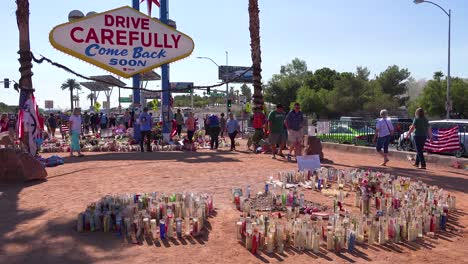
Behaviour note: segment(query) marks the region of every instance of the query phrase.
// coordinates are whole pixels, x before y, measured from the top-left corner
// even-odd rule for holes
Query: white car
[[[458,157],[464,156],[468,156],[468,119],[448,119],[444,120],[430,121],[429,123],[432,128],[450,128],[458,125],[459,130],[458,134],[460,139],[460,146],[461,146],[460,150],[454,153]],[[405,139],[405,138],[408,133],[407,131],[400,135],[398,142],[398,149],[408,151],[415,150],[415,145],[413,136],[412,134],[409,140]]]

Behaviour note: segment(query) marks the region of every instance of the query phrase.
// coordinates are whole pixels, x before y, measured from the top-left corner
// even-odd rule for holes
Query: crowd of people
[[[152,115],[146,107],[138,116],[128,110],[119,118],[113,113],[108,114],[89,112],[85,111],[82,115],[80,109],[76,108],[71,115],[62,112],[50,113],[47,118],[40,114],[39,123],[41,130],[47,129],[47,138],[56,138],[57,128],[63,140],[69,135],[71,140],[71,156],[75,151],[78,156],[83,156],[80,150],[80,135],[91,133],[95,134],[100,133],[105,129],[114,128],[118,126],[123,126],[128,129],[138,125],[141,133],[140,148],[143,153],[145,145],[148,152],[152,151],[150,145],[153,139],[152,130],[155,126]],[[281,104],[277,104],[275,109],[269,113],[257,108],[252,115],[251,119],[254,132],[251,138],[251,143],[255,152],[270,152],[274,160],[277,156],[285,157],[284,152],[288,151],[286,158],[291,161],[292,157],[302,155],[302,150],[305,120],[299,103],[295,103],[293,109],[287,113]],[[234,151],[236,147],[236,138],[240,133],[240,126],[233,113],[229,111],[227,119],[224,113],[207,115],[204,119],[202,128],[210,139],[209,144],[211,150],[217,150],[219,146],[219,139],[228,136],[230,140],[230,150]],[[412,126],[407,134],[408,138],[414,131],[414,136],[417,153],[414,166],[423,169],[427,168],[423,153],[426,139],[432,139],[432,131],[422,108],[417,108]],[[382,156],[383,160],[381,165],[385,166],[389,162],[388,153],[388,148],[395,129],[389,120],[387,110],[383,109],[379,112],[381,117],[377,122],[373,141],[376,147],[376,151]],[[194,148],[195,134],[197,127],[197,120],[191,112],[185,117],[178,108],[173,117],[174,129],[173,135],[177,135],[178,139],[185,139],[191,150]],[[0,133],[8,132],[11,138],[16,138],[17,118],[14,114],[2,113],[0,120]],[[184,127],[187,132],[183,135]]]

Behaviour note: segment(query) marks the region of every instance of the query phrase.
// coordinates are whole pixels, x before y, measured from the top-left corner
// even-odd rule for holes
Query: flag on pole
[[[147,2],[148,14],[150,17],[151,15],[152,9],[152,5],[153,3],[159,7],[160,7],[160,4],[158,0],[141,0],[140,3],[143,3],[145,1]]]
[[[444,129],[432,128],[432,142],[428,139],[425,145],[425,150],[431,152],[451,152],[456,151],[460,149],[460,139],[458,133],[459,129],[457,125],[453,127],[448,129]]]

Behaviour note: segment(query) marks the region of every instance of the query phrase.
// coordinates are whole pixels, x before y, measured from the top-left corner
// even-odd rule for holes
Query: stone
[[[8,148],[0,149],[0,159],[1,163],[0,170],[0,182],[2,183],[23,182],[33,180],[44,180],[47,176],[47,172],[42,164],[34,157],[28,153],[21,152],[13,149]]]
[[[306,136],[305,135],[307,144],[305,150],[305,155],[319,155],[321,161],[322,160],[324,159],[324,155],[322,149],[322,145],[319,138],[315,136]]]

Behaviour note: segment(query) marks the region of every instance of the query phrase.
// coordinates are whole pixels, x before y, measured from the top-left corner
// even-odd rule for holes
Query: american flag
[[[458,126],[454,126],[453,128],[445,129],[432,128],[432,143],[428,140],[426,141],[425,148],[426,151],[435,152],[449,152],[456,151],[460,149],[460,139],[458,133],[459,129]]]
[[[139,2],[142,3],[145,1],[147,2],[148,11],[148,15],[151,16],[152,9],[152,5],[153,3],[159,7],[160,7],[160,4],[158,0],[142,0]]]
[[[24,122],[25,109],[25,105],[29,97],[30,96],[28,92],[24,90],[20,90],[19,110],[17,124],[17,128],[18,138],[21,138],[20,139],[24,137],[24,126],[23,122]],[[36,129],[39,129],[39,114],[38,107],[36,103],[35,98],[33,94],[31,94],[31,98],[32,108],[34,112],[30,114],[32,115],[31,116],[34,120],[36,125]],[[37,135],[36,131],[32,132]]]

